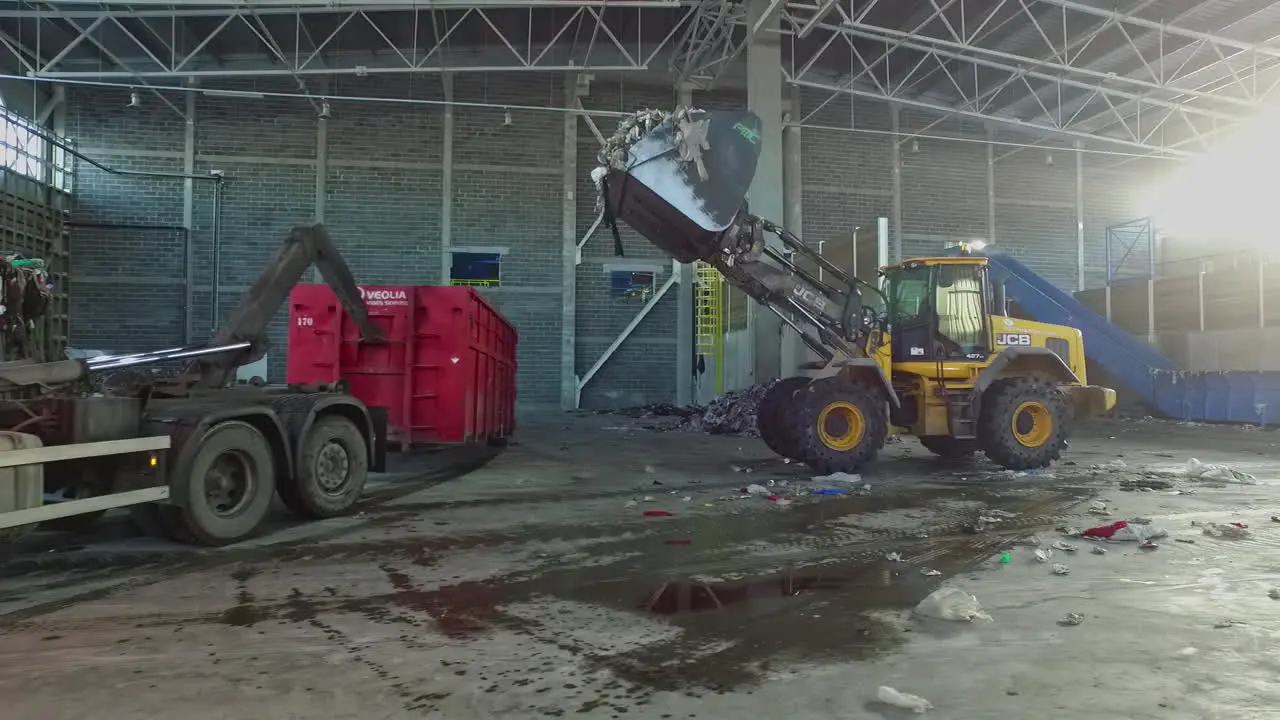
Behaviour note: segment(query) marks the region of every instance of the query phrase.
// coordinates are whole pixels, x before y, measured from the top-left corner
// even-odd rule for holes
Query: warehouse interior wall
[[[323,219],[362,284],[434,284],[446,282],[449,251],[501,251],[501,286],[480,289],[519,330],[520,400],[524,410],[561,407],[564,337],[572,337],[575,372],[584,375],[673,272],[670,259],[625,227],[620,229],[624,254],[616,256],[612,236],[602,225],[586,237],[597,216],[589,173],[600,145],[589,122],[577,121],[576,181],[570,211],[582,249],[573,273],[575,309],[563,314],[567,267],[563,259],[565,114],[524,108],[565,106],[564,77],[533,73],[514,75],[459,74],[453,78],[452,160],[447,172],[444,105],[334,101],[327,124],[325,153],[318,153],[317,111],[304,100],[229,96],[222,92],[297,92],[290,82],[220,85],[191,92],[191,134],[182,116],[146,91],[135,108],[123,90],[74,89],[68,93],[67,133],[84,153],[115,169],[224,175],[218,304],[213,308],[213,182],[193,182],[191,208],[192,306],[185,309],[186,257],[183,179],[115,176],[77,162],[73,222],[126,228],[78,227],[71,234],[72,273],[78,284],[70,304],[76,345],[131,352],[182,342],[189,311],[194,338],[201,339],[225,316],[293,225]],[[898,238],[903,255],[936,254],[950,241],[985,237],[1068,290],[1078,285],[1077,222],[1083,216],[1086,276],[1105,276],[1105,227],[1137,216],[1129,197],[1142,181],[1137,172],[1105,169],[1109,163],[1085,157],[1083,193],[1078,199],[1074,152],[1046,162],[1042,151],[995,147],[994,187],[988,187],[987,129],[950,120],[929,127],[927,135],[963,137],[975,143],[922,137],[901,146],[900,205],[895,208],[890,108],[879,104],[805,93],[800,96],[803,234],[811,243],[850,236],[855,227],[873,228],[877,217],[901,217]],[[665,295],[581,391],[581,407],[600,408],[675,401],[676,291]],[[587,111],[620,113],[675,104],[676,92],[660,84],[596,80],[580,99]],[[442,103],[447,97],[440,77],[378,77],[332,79],[327,93]],[[271,322],[270,380],[283,380],[286,311]],[[694,104],[709,108],[743,108],[746,98],[741,90],[695,92]],[[619,272],[652,279],[652,290],[618,291]],[[936,119],[903,111],[898,120],[903,133],[927,126]],[[730,331],[745,322],[745,297],[728,299]],[[594,116],[595,129],[608,137],[617,118]],[[180,110],[188,109],[184,97],[169,95]],[[445,212],[446,175],[453,198]]]

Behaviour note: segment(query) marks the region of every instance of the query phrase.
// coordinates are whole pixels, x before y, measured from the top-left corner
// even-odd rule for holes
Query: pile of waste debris
[[[758,436],[757,419],[759,405],[765,394],[774,381],[728,393],[703,406],[694,405],[678,406],[667,403],[657,403],[619,410],[613,412],[635,418],[653,418],[664,417],[677,418],[676,422],[652,427],[657,430],[684,429],[718,435],[737,435]]]

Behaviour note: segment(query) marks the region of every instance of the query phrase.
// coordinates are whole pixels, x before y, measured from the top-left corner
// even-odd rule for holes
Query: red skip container
[[[515,428],[517,331],[472,288],[425,286],[362,286],[360,290],[372,321],[383,329],[387,344],[361,343],[358,330],[327,285],[297,285],[291,293],[286,379],[289,384],[319,384],[347,380],[351,394],[370,406],[388,408],[388,442],[402,447],[441,444],[474,443],[508,438]]]

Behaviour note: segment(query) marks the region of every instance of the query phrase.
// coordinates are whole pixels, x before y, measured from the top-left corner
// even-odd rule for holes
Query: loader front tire
[[[1050,379],[1034,376],[1021,376],[996,381],[983,395],[978,428],[979,442],[989,459],[1007,469],[1020,470],[1046,467],[1059,458],[1068,438],[1072,416],[1070,405],[1067,398]]]
[[[770,450],[783,457],[800,460],[799,439],[796,427],[788,422],[785,415],[787,407],[794,402],[795,395],[811,381],[806,377],[793,377],[779,380],[767,389],[758,407],[757,420],[757,428],[762,439]]]
[[[856,472],[873,459],[884,444],[888,428],[886,402],[881,389],[848,378],[834,377],[813,381],[794,395],[793,401],[786,406],[782,414],[784,421],[797,430],[801,460],[819,473]]]

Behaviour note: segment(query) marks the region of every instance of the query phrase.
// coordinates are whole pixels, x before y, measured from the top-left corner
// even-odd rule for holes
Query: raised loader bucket
[[[756,170],[760,149],[760,120],[754,113],[742,111],[695,111],[671,116],[631,145],[622,167],[608,166],[602,188],[606,205],[606,220],[623,222],[682,263],[708,258],[718,250],[721,235],[744,208],[747,192]]]

